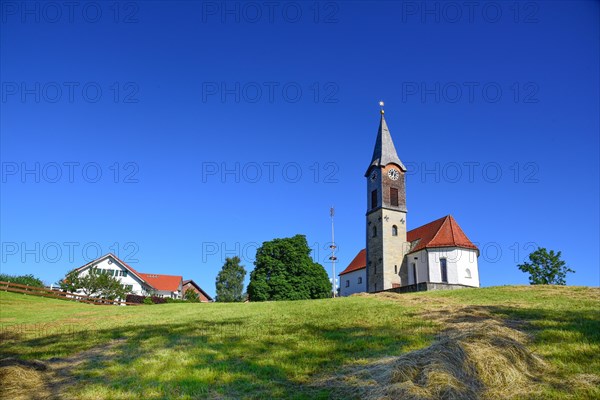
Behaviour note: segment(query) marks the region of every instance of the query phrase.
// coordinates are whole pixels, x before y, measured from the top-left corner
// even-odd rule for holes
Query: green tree
[[[0,281],[10,282],[13,283],[44,288],[44,283],[40,279],[30,274],[26,275],[16,276],[4,274],[0,274]]]
[[[522,264],[518,264],[518,268],[522,271],[530,274],[529,280],[531,285],[540,284],[566,285],[566,273],[574,273],[575,271],[566,266],[566,262],[560,259],[561,255],[559,250],[556,254],[552,249],[549,253],[545,248],[537,247],[539,248],[529,255],[530,262],[526,262]]]
[[[226,261],[218,275],[216,281],[216,301],[221,302],[240,302],[244,300],[243,295],[244,284],[243,284],[246,273],[245,269],[240,263],[240,258],[236,256],[232,258],[226,258]]]
[[[183,299],[189,302],[199,302],[199,295],[193,290],[190,289],[186,290],[184,294]]]
[[[94,267],[89,269],[88,273],[82,277],[77,271],[70,272],[63,280],[59,282],[61,289],[65,290],[72,293],[81,290],[88,296],[113,300],[118,298],[123,299],[126,297],[127,293],[125,286],[121,284],[120,280]]]
[[[251,301],[284,300],[293,300],[326,298],[331,296],[332,286],[325,270],[320,264],[313,262],[310,256],[311,251],[304,235],[295,235],[294,237],[277,239],[263,243],[257,250],[255,262],[255,267],[250,276],[250,282],[248,288],[248,296]]]

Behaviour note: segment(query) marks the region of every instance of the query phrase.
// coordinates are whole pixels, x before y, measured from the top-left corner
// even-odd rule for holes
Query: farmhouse
[[[406,168],[398,156],[382,110],[379,127],[372,159],[364,175],[367,179],[366,248],[359,251],[353,260],[340,274],[340,295],[345,296],[360,292],[375,292],[385,290],[404,292],[422,290],[449,289],[464,287],[479,287],[478,258],[479,250],[469,239],[451,214],[414,229],[407,231],[407,216],[405,182]]]
[[[113,254],[109,253],[84,265],[76,270],[81,276],[85,276],[91,268],[95,267],[102,271],[104,271],[110,275],[118,278],[127,289],[129,293],[144,296],[151,295],[178,299],[182,298],[184,291],[184,282],[182,276],[147,273],[142,273],[137,271]],[[194,283],[193,285],[199,292],[205,293],[202,289]],[[206,293],[204,297],[211,298]],[[194,281],[184,281],[189,283]]]

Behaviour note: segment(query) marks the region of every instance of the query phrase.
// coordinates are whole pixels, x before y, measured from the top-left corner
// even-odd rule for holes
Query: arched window
[[[398,234],[398,229],[396,225],[393,225],[392,228],[392,236],[397,236]]]
[[[375,226],[373,226],[372,233],[372,237],[376,237],[377,235],[377,227]]]
[[[466,272],[466,278],[472,278],[470,269],[467,268],[465,272]]]

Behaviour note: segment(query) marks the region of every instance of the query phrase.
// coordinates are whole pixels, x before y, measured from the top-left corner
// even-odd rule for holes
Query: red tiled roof
[[[343,271],[339,274],[340,276],[366,267],[366,249],[362,249],[356,256],[344,271]]]
[[[409,253],[416,252],[426,248],[455,247],[473,249],[478,251],[478,249],[469,239],[452,216],[448,215],[439,219],[407,232],[407,240],[413,245]],[[339,274],[340,275],[362,269],[366,267],[366,250],[362,249],[344,271]]]
[[[452,247],[460,247],[478,250],[476,246],[471,242],[452,216],[449,215],[407,232],[407,240],[412,244],[415,242],[410,252],[411,253],[427,248]]]
[[[142,278],[155,289],[157,290],[175,292],[179,290],[179,287],[182,281],[182,276],[163,275],[159,274],[139,273]]]

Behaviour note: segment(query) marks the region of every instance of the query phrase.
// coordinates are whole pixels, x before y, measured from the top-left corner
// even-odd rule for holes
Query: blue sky
[[[305,234],[316,258],[331,272],[326,259],[330,236],[329,207],[334,204],[341,270],[364,245],[366,200],[364,171],[369,163],[378,126],[380,98],[385,101],[386,118],[401,160],[408,166],[407,185],[408,229],[451,213],[481,250],[479,262],[482,285],[527,284],[527,277],[515,267],[538,245],[559,251],[576,273],[567,278],[569,284],[599,286],[599,4],[591,1],[503,2],[382,2],[80,2],[72,9],[62,3],[1,1],[1,211],[2,273],[35,274],[50,284],[101,253],[114,252],[139,271],[184,275],[214,294],[214,280],[226,256],[239,255],[250,271],[256,247],[268,239]]]

